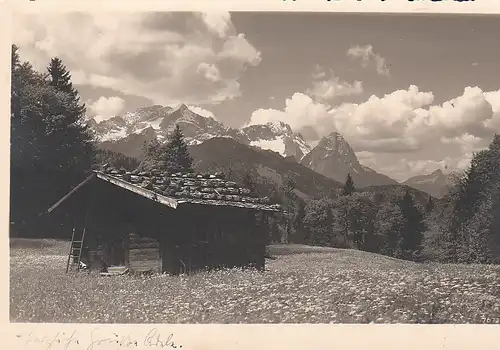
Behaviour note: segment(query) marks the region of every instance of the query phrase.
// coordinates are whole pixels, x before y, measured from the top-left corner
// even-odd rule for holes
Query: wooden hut
[[[251,196],[250,191],[224,179],[222,174],[209,175],[195,174],[170,174],[120,171],[105,165],[100,171],[96,171],[50,208],[48,212],[56,218],[61,214],[70,218],[77,233],[85,231],[83,255],[89,268],[104,270],[110,266],[126,266],[132,272],[150,271],[177,274],[205,268],[254,266],[259,269],[264,269],[267,234],[266,215],[280,212],[280,206],[268,204],[268,199]]]

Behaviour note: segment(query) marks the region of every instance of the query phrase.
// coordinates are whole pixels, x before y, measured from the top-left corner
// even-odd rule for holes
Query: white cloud
[[[117,115],[123,111],[124,105],[124,100],[119,97],[114,96],[109,98],[101,97],[97,100],[88,104],[88,109],[95,115],[94,119],[98,122],[109,119]]]
[[[14,21],[14,41],[20,48],[21,57],[32,62],[39,69],[44,69],[51,57],[58,56],[72,72],[76,83],[84,83],[99,87],[110,88],[122,93],[149,98],[156,104],[168,105],[175,103],[202,104],[217,103],[240,95],[238,80],[246,67],[259,64],[262,58],[260,53],[246,38],[243,33],[238,33],[234,27],[229,13],[116,13],[110,14],[101,12],[60,14],[43,12],[35,14],[16,13]]]
[[[198,65],[197,72],[201,74],[208,80],[215,82],[219,81],[221,78],[219,69],[217,68],[215,64],[210,64],[203,62]]]
[[[492,108],[493,114],[491,119],[485,121],[485,126],[490,129],[496,132],[500,133],[500,90],[497,91],[485,92],[484,95],[486,99],[490,104]]]
[[[323,102],[332,100],[339,97],[362,94],[363,90],[363,85],[361,81],[355,81],[351,83],[344,81],[337,77],[331,72],[330,78],[326,79],[327,74],[324,70],[317,66],[313,74],[313,87],[307,90],[307,94]]]
[[[207,27],[210,30],[217,34],[220,38],[224,38],[230,30],[232,26],[232,24],[229,12],[209,12],[207,13],[198,13],[197,15],[201,16]]]
[[[246,125],[263,124],[272,121],[283,121],[287,123],[295,130],[299,130],[303,127],[308,126],[313,126],[317,133],[318,131],[316,126],[324,124],[332,121],[328,114],[328,107],[324,104],[315,102],[312,98],[305,94],[301,93],[294,93],[291,98],[287,98],[285,102],[285,107],[283,110],[269,109],[261,109],[254,111],[250,119]],[[326,135],[320,132],[320,136]],[[331,124],[329,130],[332,126]]]
[[[449,144],[458,146],[463,152],[468,153],[475,152],[483,148],[484,148],[484,139],[467,133],[461,135],[450,138],[444,136],[440,138],[443,144]]]
[[[490,143],[493,132],[500,132],[500,91],[484,92],[477,87],[466,87],[461,95],[440,105],[434,104],[434,93],[421,91],[414,85],[405,90],[398,90],[380,97],[372,95],[363,103],[344,103],[331,108],[303,93],[295,93],[291,98],[287,99],[283,110],[269,109],[259,109],[252,114],[249,124],[260,124],[272,120],[280,120],[288,123],[294,131],[309,130],[304,135],[309,141],[316,142],[318,138],[335,131],[341,132],[357,153],[362,163],[397,179],[401,179],[440,168],[444,170],[463,169],[468,166],[472,153],[484,148]],[[394,161],[396,153],[399,161]],[[310,132],[311,127],[315,132]]]
[[[426,126],[435,128],[446,136],[457,136],[462,134],[468,132],[475,136],[484,135],[487,131],[486,124],[492,119],[493,115],[492,105],[487,100],[485,95],[481,89],[477,87],[466,87],[462,95],[448,101],[439,106],[431,106],[426,117],[421,120],[419,127]]]
[[[222,50],[218,54],[219,59],[227,59],[233,61],[233,63],[238,63],[238,62],[242,65],[246,64],[253,65],[257,65],[262,61],[261,53],[247,41],[245,36],[243,33],[239,33],[239,34],[228,37],[226,41],[223,43]]]
[[[363,67],[367,67],[370,63],[374,62],[378,75],[390,75],[390,71],[386,63],[386,60],[381,55],[374,53],[372,45],[368,45],[362,46],[357,45],[352,47],[348,49],[347,54],[350,57],[354,59],[361,59]]]
[[[329,115],[334,122],[336,129],[342,133],[355,149],[382,152],[406,151],[417,149],[419,141],[417,133],[413,134],[406,132],[410,127],[421,118],[422,108],[432,103],[434,97],[431,92],[422,92],[415,86],[411,86],[406,90],[397,90],[380,98],[373,95],[365,102],[358,104],[343,104],[329,111]]]

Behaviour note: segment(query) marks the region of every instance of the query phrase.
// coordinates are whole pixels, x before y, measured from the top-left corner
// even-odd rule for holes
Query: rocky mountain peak
[[[395,181],[384,175],[380,174],[369,168],[360,164],[358,159],[353,149],[340,133],[333,132],[328,135],[323,137],[315,147],[302,159],[301,163],[306,166],[325,176],[332,178],[340,182],[344,182],[348,174],[351,174],[356,186],[382,185],[395,184]]]
[[[334,156],[340,159],[341,158],[347,164],[351,163],[355,164],[359,164],[355,153],[349,143],[344,139],[343,135],[337,132],[333,132],[328,135],[322,138],[315,148],[317,153],[322,153],[323,157]]]
[[[266,123],[266,125],[273,133],[278,134],[293,134],[293,132],[290,126],[284,122],[280,121],[273,121]]]

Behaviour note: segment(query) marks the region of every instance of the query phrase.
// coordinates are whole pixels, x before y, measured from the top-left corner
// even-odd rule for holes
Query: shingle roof
[[[174,174],[167,174],[159,172],[141,172],[137,170],[129,172],[122,169],[118,170],[108,165],[104,165],[97,174],[104,174],[102,178],[109,177],[122,181],[113,183],[119,185],[123,182],[151,193],[157,194],[165,200],[173,199],[176,203],[176,206],[185,203],[240,207],[259,210],[274,211],[281,211],[280,205],[270,205],[268,197],[258,197],[252,194],[251,191],[240,186],[236,183],[225,179],[223,173],[209,174],[203,174],[197,173],[184,174],[180,173]]]

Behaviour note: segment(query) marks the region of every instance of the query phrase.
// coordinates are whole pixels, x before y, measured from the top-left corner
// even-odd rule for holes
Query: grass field
[[[70,243],[47,240],[18,240],[11,240],[10,312],[11,322],[75,322],[98,323],[103,322],[128,323],[371,323],[500,323],[500,266],[417,264],[359,251],[299,246],[273,246],[270,250],[278,259],[267,261],[266,272],[232,270],[199,273],[189,277],[160,275],[151,277],[100,277],[94,274],[81,273],[76,275],[65,275],[66,254]]]

